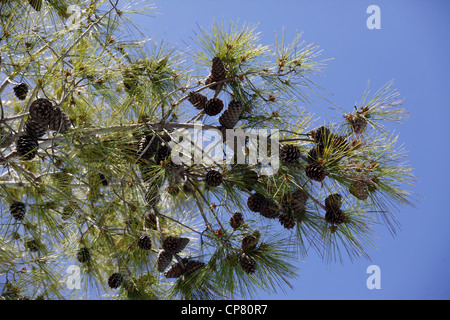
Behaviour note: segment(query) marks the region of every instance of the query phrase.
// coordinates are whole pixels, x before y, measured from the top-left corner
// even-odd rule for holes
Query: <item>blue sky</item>
[[[400,134],[400,141],[410,153],[408,161],[418,179],[413,191],[421,195],[415,208],[403,207],[397,215],[401,228],[396,237],[392,237],[385,227],[376,228],[378,249],[369,250],[371,261],[365,260],[325,266],[320,258],[313,254],[299,264],[300,269],[299,277],[292,282],[296,289],[269,295],[264,293],[254,298],[267,299],[450,299],[450,274],[448,270],[450,263],[450,210],[447,205],[449,173],[447,162],[450,131],[447,120],[450,106],[447,97],[450,87],[449,77],[450,23],[448,16],[450,5],[449,1],[373,0],[259,1],[170,0],[166,1],[153,1],[158,8],[156,17],[138,22],[150,31],[150,36],[159,40],[164,39],[182,49],[194,42],[190,39],[198,29],[197,24],[208,28],[214,20],[237,21],[257,24],[264,44],[272,44],[275,30],[278,34],[286,27],[288,39],[298,31],[304,31],[303,37],[308,43],[314,42],[324,50],[323,58],[333,58],[327,65],[323,77],[317,78],[318,83],[332,93],[331,100],[338,105],[351,109],[361,97],[368,80],[373,93],[388,81],[394,79],[394,86],[405,99],[404,104],[411,116],[403,124],[391,126]],[[366,268],[371,265],[379,265],[381,272],[381,289],[369,290],[366,286]],[[381,30],[370,30],[366,27],[367,7],[373,4],[381,8]],[[312,111],[326,120],[337,114],[323,101],[317,99]]]

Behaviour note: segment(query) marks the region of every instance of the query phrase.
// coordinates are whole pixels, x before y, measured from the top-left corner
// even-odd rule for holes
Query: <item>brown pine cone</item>
[[[206,175],[205,180],[205,182],[208,186],[212,187],[216,187],[218,186],[222,183],[223,179],[222,175],[219,171],[213,170],[209,170]]]
[[[230,219],[230,225],[233,229],[237,229],[243,222],[243,217],[242,213],[236,211]]]
[[[306,172],[307,177],[313,180],[321,182],[322,181],[325,179],[326,175],[325,168],[324,170],[323,166],[318,163],[312,162],[314,163],[309,164],[305,169],[305,174]]]
[[[233,129],[239,121],[241,112],[242,112],[243,106],[242,102],[238,100],[232,99],[234,100],[231,100],[227,108],[224,112],[219,118],[219,122],[221,126],[227,129]]]
[[[190,92],[188,95],[188,100],[196,109],[200,110],[204,109],[206,103],[208,99],[207,98],[207,97],[199,93],[195,92]]]
[[[48,124],[53,117],[53,114],[54,110],[53,105],[51,101],[45,98],[39,98],[37,99],[31,103],[29,111],[31,119],[34,121],[38,122],[42,122]]]
[[[214,116],[220,113],[222,110],[224,106],[223,102],[221,99],[217,98],[211,98],[205,103],[204,110],[205,113],[210,116]]]
[[[263,195],[259,193],[254,193],[248,198],[247,203],[249,209],[254,212],[259,212],[268,205],[268,201],[266,197]]]
[[[165,251],[174,254],[181,252],[186,246],[189,242],[189,238],[188,238],[169,236],[163,241],[163,245],[162,246]]]

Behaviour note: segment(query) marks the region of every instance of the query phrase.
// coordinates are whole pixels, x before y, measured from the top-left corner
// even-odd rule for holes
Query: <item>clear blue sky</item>
[[[448,96],[450,87],[449,37],[450,23],[449,17],[450,1],[376,0],[367,1],[363,0],[267,1],[160,0],[154,2],[160,15],[140,22],[152,33],[148,35],[160,40],[164,38],[181,49],[194,42],[190,39],[198,29],[197,24],[209,28],[213,19],[218,20],[258,23],[264,44],[270,44],[274,38],[274,31],[280,32],[286,26],[288,36],[303,30],[305,41],[317,43],[324,51],[324,57],[335,59],[329,62],[323,77],[318,79],[319,83],[333,94],[331,98],[336,104],[350,108],[360,99],[367,81],[371,81],[370,87],[373,93],[389,80],[394,79],[396,88],[405,99],[404,105],[410,113],[410,118],[404,124],[392,126],[400,133],[400,141],[409,152],[409,162],[418,180],[413,191],[423,196],[416,208],[406,207],[400,210],[398,217],[402,227],[394,239],[384,227],[376,228],[379,237],[377,249],[369,251],[372,260],[346,261],[342,264],[333,264],[327,268],[315,254],[311,254],[304,262],[299,263],[300,271],[299,277],[292,281],[296,289],[274,295],[263,294],[254,298],[269,299],[450,299],[450,206],[446,204],[449,194],[449,171],[446,165],[449,155],[449,143],[450,131],[446,117],[450,117]],[[366,286],[366,268],[374,263],[381,268],[381,290],[369,290]],[[370,30],[366,28],[367,7],[374,4],[381,8],[381,30]],[[318,100],[313,112],[325,119],[336,114],[326,104]]]

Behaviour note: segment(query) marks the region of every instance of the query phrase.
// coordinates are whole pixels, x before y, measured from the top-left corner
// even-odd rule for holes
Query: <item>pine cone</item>
[[[158,272],[164,272],[164,271],[168,266],[172,260],[173,256],[173,254],[168,252],[164,250],[162,250],[158,253],[157,262],[157,268]]]
[[[154,213],[149,213],[145,215],[144,222],[146,227],[150,229],[156,230],[157,229],[156,214]]]
[[[354,196],[360,200],[365,200],[367,199],[369,195],[368,184],[365,182],[361,180],[357,180],[353,182],[349,188],[349,192]]]
[[[61,216],[63,220],[67,220],[71,218],[74,214],[75,213],[75,209],[73,205],[69,204],[65,206],[64,205],[62,212],[61,211]]]
[[[259,212],[268,205],[268,201],[266,197],[263,195],[259,193],[255,193],[251,195],[250,196],[247,201],[247,205],[250,210],[254,212]]]
[[[253,258],[246,254],[247,253],[241,253],[238,258],[238,262],[243,270],[247,273],[250,274],[252,274],[256,272],[256,263]]]
[[[217,98],[211,98],[205,103],[204,110],[205,113],[210,116],[214,116],[220,113],[222,110],[224,106],[224,105],[221,99]]]
[[[301,155],[301,153],[299,147],[294,145],[285,145],[281,148],[280,153],[280,159],[283,164],[288,165],[294,164],[298,162]]]
[[[169,236],[163,241],[163,245],[162,246],[165,251],[174,254],[181,252],[187,245],[190,241],[189,238],[185,238],[179,237]]]
[[[180,263],[176,263],[170,267],[164,274],[166,278],[178,278],[182,275],[184,270],[183,269],[182,265]]]
[[[99,177],[101,182],[103,186],[108,186],[109,182],[108,184],[108,181],[103,173],[99,172]]]
[[[49,130],[51,130],[56,131],[60,133],[64,133],[70,128],[71,124],[70,120],[66,113],[59,108],[61,107],[55,107],[53,111],[53,114],[49,122]]]
[[[22,221],[24,218],[26,211],[26,207],[25,203],[18,201],[14,201],[10,206],[10,212],[14,219],[18,221]]]
[[[21,83],[13,87],[13,90],[16,97],[20,100],[25,100],[28,92],[28,85],[24,83]]]
[[[137,244],[138,244],[138,247],[144,250],[151,250],[152,246],[151,240],[149,236],[148,235],[144,235],[140,237]]]
[[[19,156],[22,160],[31,160],[36,156],[39,145],[36,137],[28,135],[23,135],[18,138],[18,139],[16,143],[16,149]]]
[[[345,220],[346,218],[345,214],[340,208],[334,207],[327,207],[325,216],[325,220],[329,223],[333,225],[338,225],[342,224]]]
[[[244,221],[242,213],[236,211],[230,219],[230,225],[233,229],[237,229],[243,222]]]
[[[207,98],[207,97],[199,93],[195,92],[190,92],[188,95],[188,100],[195,108],[199,110],[203,110],[208,99]]]
[[[214,80],[212,75],[210,74],[205,80],[205,85],[208,85],[215,82],[215,80]],[[212,90],[216,90],[218,86],[218,84],[215,84],[208,87]]]
[[[303,190],[302,189],[298,189],[291,193],[290,205],[294,212],[299,213],[303,212],[305,208],[308,197],[307,193]]]
[[[108,279],[108,286],[113,289],[119,288],[122,283],[123,279],[123,275],[119,273],[113,273]]]
[[[29,111],[31,119],[34,121],[38,122],[42,122],[48,124],[53,117],[53,114],[54,110],[52,102],[45,98],[39,98],[37,99],[31,103]]]
[[[280,223],[283,227],[287,229],[291,229],[294,228],[295,224],[295,220],[293,216],[289,213],[285,212],[281,213],[278,218]]]
[[[209,170],[206,175],[205,179],[205,183],[209,186],[211,187],[215,187],[219,186],[222,182],[223,181],[222,174],[219,172],[215,170]]]
[[[189,275],[193,273],[202,268],[205,264],[205,263],[198,261],[194,260],[190,260],[185,263],[185,268],[183,274],[185,275]]]
[[[226,77],[226,70],[224,65],[222,61],[219,57],[214,57],[212,60],[211,74],[212,78],[214,81],[215,82],[224,80]]]
[[[324,170],[323,166],[318,163],[311,163],[305,168],[305,172],[308,178],[312,179],[313,180],[321,182],[322,181],[325,179],[326,175],[325,168]]]
[[[155,163],[158,164],[159,164],[165,161],[169,158],[171,154],[171,150],[168,146],[161,144],[157,149],[155,156]]]
[[[325,207],[330,208],[340,208],[342,204],[342,197],[340,194],[336,193],[334,194],[330,194],[325,200]]]
[[[246,170],[242,173],[241,177],[242,177],[241,183],[242,182],[246,189],[246,190],[250,191],[254,190],[255,185],[258,183],[259,177],[257,172],[252,170]]]
[[[233,99],[234,100],[231,100],[227,108],[224,112],[219,118],[219,121],[220,125],[227,129],[233,129],[238,122],[243,108],[243,105],[241,101]]]
[[[32,252],[36,252],[40,250],[41,247],[39,243],[34,239],[29,239],[25,241],[25,246],[28,250]]]
[[[331,136],[331,131],[327,128],[324,126],[322,126],[317,129],[312,131],[312,135],[314,142],[318,145],[323,145],[328,141]]]
[[[308,164],[310,164],[314,162],[319,162],[319,159],[323,157],[323,145],[319,146],[316,146],[310,149],[307,156],[307,160]]]
[[[90,259],[90,254],[89,250],[85,247],[83,247],[79,249],[77,253],[77,260],[82,263],[87,263]]]
[[[268,205],[261,209],[259,213],[264,217],[271,219],[277,218],[279,214],[279,213],[275,204],[273,203],[269,203]]]
[[[161,142],[159,140],[156,136],[152,135],[148,135],[146,136],[141,138],[140,142],[139,140],[137,155],[140,156],[142,153],[141,159],[150,160],[156,153]]]
[[[260,239],[260,232],[257,230],[256,229],[253,233],[244,237],[241,242],[241,246],[243,251],[250,251],[255,250]]]
[[[37,122],[30,119],[28,119],[25,124],[24,129],[25,133],[28,135],[38,138],[43,136],[47,132],[48,126],[46,123],[41,122]]]
[[[349,121],[352,129],[355,134],[359,134],[363,133],[366,129],[368,124],[368,122],[366,118],[360,115],[353,115],[346,119],[350,120]]]

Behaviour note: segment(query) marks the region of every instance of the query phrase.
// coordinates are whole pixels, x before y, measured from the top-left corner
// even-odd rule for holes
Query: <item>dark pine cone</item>
[[[330,208],[340,208],[342,204],[342,197],[340,194],[336,193],[334,194],[330,194],[325,200],[325,207]]]
[[[202,262],[194,260],[182,259],[183,265],[184,263],[184,269],[183,267],[179,262],[174,264],[165,272],[165,277],[168,278],[178,278],[182,275],[188,275],[193,273],[203,267],[205,264]]]
[[[368,198],[369,194],[368,184],[366,182],[359,180],[357,180],[353,182],[349,188],[349,192],[354,196],[360,200],[365,200]]]
[[[197,92],[190,92],[188,95],[188,100],[193,106],[199,110],[203,110],[208,99],[207,98],[207,97]]]
[[[161,144],[157,149],[155,156],[155,162],[156,164],[160,164],[161,162],[165,161],[170,157],[171,153],[171,148],[166,145]]]
[[[52,102],[47,99],[43,98],[39,98],[37,99],[31,103],[29,111],[31,119],[37,122],[42,122],[48,124],[53,117],[53,114],[54,110]]]
[[[77,260],[82,263],[85,263],[89,261],[91,256],[89,250],[85,247],[83,247],[79,249],[77,253]]]
[[[25,245],[28,250],[32,252],[36,252],[39,251],[40,247],[40,244],[34,239],[28,239],[27,241],[26,239]]]
[[[328,207],[326,210],[325,219],[327,222],[333,225],[338,225],[342,224],[345,220],[346,218],[345,214],[340,208],[334,207]]]
[[[283,164],[287,165],[294,164],[298,162],[301,155],[301,153],[299,147],[294,145],[285,145],[281,148],[280,153],[280,159]]]
[[[310,164],[314,162],[319,162],[319,159],[323,157],[323,145],[319,145],[310,149],[307,156],[307,160],[308,164]]]
[[[238,258],[238,262],[244,271],[249,274],[252,274],[256,272],[256,263],[253,258],[246,254],[247,253],[242,253]]]
[[[122,283],[123,279],[123,275],[122,275],[119,273],[113,273],[108,279],[108,284],[110,288],[115,289],[119,287]]]
[[[214,116],[220,113],[222,110],[224,106],[223,102],[221,99],[217,98],[210,98],[205,104],[204,111],[207,115],[212,116]]]
[[[257,172],[253,170],[244,170],[241,175],[242,180],[241,181],[245,188],[245,189],[249,191],[254,190],[255,185],[258,183],[259,177]]]
[[[307,176],[307,177],[313,180],[318,181],[320,182],[324,180],[326,176],[325,170],[321,164],[315,162],[310,164],[305,168],[305,172]]]
[[[209,170],[206,175],[205,179],[205,183],[209,186],[212,187],[216,187],[220,185],[222,183],[223,179],[222,174],[219,172],[215,170]]]
[[[300,213],[304,211],[308,197],[307,193],[303,190],[302,189],[298,189],[293,192],[292,193],[290,199],[290,205],[294,212]]]
[[[190,260],[185,263],[185,268],[183,274],[187,275],[191,274],[200,269],[205,265],[205,263],[198,261],[194,260]]]
[[[14,219],[19,220],[17,221],[22,221],[25,215],[26,211],[26,207],[25,203],[18,201],[14,201],[10,206],[10,212]]]
[[[163,245],[162,246],[165,251],[174,254],[178,253],[184,249],[189,242],[189,238],[188,238],[169,236],[163,241]]]
[[[358,115],[354,116],[349,117],[351,118],[346,118],[350,121],[351,127],[354,133],[359,134],[363,133],[366,130],[368,123],[367,119],[364,116]]]
[[[253,233],[244,237],[241,242],[241,246],[243,251],[248,251],[255,250],[260,239],[260,232],[257,230],[256,229]]]
[[[259,213],[264,217],[271,219],[277,218],[279,214],[277,207],[274,203],[268,203],[268,205],[261,209]]]
[[[24,135],[19,137],[16,143],[16,149],[19,156],[22,160],[29,160],[33,159],[36,155],[39,144],[38,143],[37,138],[29,135]]]
[[[70,128],[71,124],[70,120],[66,113],[59,108],[60,107],[55,107],[53,111],[53,114],[49,122],[49,129],[60,133],[64,133]]]
[[[146,226],[146,227],[151,229],[156,230],[157,228],[156,214],[154,213],[149,213],[145,215],[144,222]]]
[[[166,278],[178,278],[182,275],[184,270],[183,269],[182,265],[180,263],[176,263],[170,267],[164,274]]]
[[[243,108],[243,105],[241,101],[233,99],[234,100],[231,100],[227,108],[224,112],[219,118],[219,121],[220,125],[227,129],[233,129],[238,122]]]
[[[237,229],[243,222],[243,217],[242,213],[236,211],[230,219],[230,225],[233,229]]]
[[[21,83],[13,87],[13,90],[16,97],[20,100],[25,100],[28,92],[28,85],[24,83]]]
[[[138,155],[139,157],[142,153],[141,159],[143,159],[148,160],[154,156],[157,151],[159,146],[161,143],[159,139],[155,136],[151,135],[147,135],[147,136],[141,138],[138,145]]]
[[[38,138],[42,137],[47,131],[48,127],[49,126],[45,123],[41,122],[37,122],[30,119],[28,119],[25,124],[24,129],[25,133],[28,135]]]
[[[140,237],[138,241],[138,247],[144,250],[151,250],[152,246],[150,237],[148,235],[144,235]]]
[[[158,253],[157,262],[157,268],[158,272],[164,272],[164,271],[168,266],[172,260],[173,256],[173,254],[168,252],[164,250],[162,250]]]
[[[291,229],[294,228],[295,224],[295,220],[292,214],[291,214],[287,212],[282,212],[284,213],[280,214],[278,218],[280,223],[283,227],[287,229]]]
[[[322,126],[317,129],[312,131],[312,136],[315,143],[319,145],[324,145],[328,141],[331,136],[331,133],[329,129],[324,126]]]
[[[254,212],[259,212],[268,205],[268,201],[266,197],[263,195],[259,193],[254,193],[248,198],[247,203],[249,209]]]
[[[225,79],[226,75],[226,70],[224,65],[222,61],[219,57],[214,57],[212,60],[211,75],[214,81],[215,82],[220,81]]]

